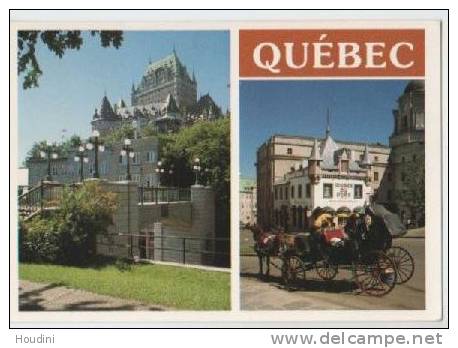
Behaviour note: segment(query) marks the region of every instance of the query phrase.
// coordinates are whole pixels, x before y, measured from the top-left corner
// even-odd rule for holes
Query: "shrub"
[[[20,261],[35,262],[45,262],[80,265],[89,261],[95,253],[96,234],[106,233],[108,227],[112,222],[112,215],[116,207],[116,195],[102,190],[98,182],[86,182],[77,190],[66,189],[59,203],[59,209],[51,214],[42,214],[20,224]]]

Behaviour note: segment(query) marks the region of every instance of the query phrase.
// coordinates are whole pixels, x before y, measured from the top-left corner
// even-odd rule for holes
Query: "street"
[[[302,286],[289,290],[281,285],[280,272],[276,267],[271,266],[271,275],[269,279],[262,279],[258,277],[258,258],[254,256],[241,256],[241,310],[274,310],[339,309],[396,309],[401,310],[425,308],[425,265],[424,238],[402,238],[394,240],[393,244],[406,248],[411,254],[415,261],[415,271],[413,277],[406,283],[395,287],[392,292],[383,297],[373,297],[356,292],[351,281],[351,271],[341,269],[335,279],[331,281],[324,281],[320,279],[314,270],[307,272],[305,281]],[[243,230],[241,234],[241,250],[247,250],[247,244],[252,244],[251,232]],[[274,264],[280,265],[279,259],[273,259]]]

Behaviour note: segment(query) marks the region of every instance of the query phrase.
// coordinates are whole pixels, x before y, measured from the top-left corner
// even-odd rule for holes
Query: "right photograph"
[[[337,310],[354,309],[425,310],[425,80],[362,80],[246,80],[240,82],[240,232],[240,300],[242,310]]]

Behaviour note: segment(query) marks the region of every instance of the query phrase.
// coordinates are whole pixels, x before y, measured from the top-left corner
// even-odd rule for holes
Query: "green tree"
[[[102,139],[106,146],[107,145],[112,145],[116,143],[122,142],[125,139],[132,139],[134,136],[134,130],[133,126],[129,123],[130,124],[125,124],[123,125],[119,128],[115,129],[104,136],[103,135]]]
[[[199,121],[190,127],[182,129],[176,133],[160,136],[161,159],[165,168],[169,168],[174,165],[174,175],[163,175],[161,179],[164,185],[187,187],[194,183],[195,177],[192,169],[195,159],[199,157],[202,170],[198,183],[210,185],[215,189],[216,197],[216,232],[218,237],[229,237],[229,229],[230,165],[230,118],[226,117],[213,121]]]
[[[78,30],[70,30],[40,31],[32,30],[30,31],[18,31],[18,75],[24,74],[23,89],[38,87],[38,82],[40,77],[43,73],[41,69],[36,55],[37,49],[37,44],[41,42],[52,52],[61,59],[67,50],[79,50],[83,44],[83,39],[82,32]],[[90,31],[90,36],[99,36],[102,47],[111,47],[119,48],[123,40],[123,31]]]
[[[87,182],[77,189],[66,189],[59,203],[59,209],[51,213],[43,213],[25,222],[21,221],[19,231],[20,253],[20,260],[27,262],[47,262],[65,264],[83,264],[89,261],[95,254],[96,236],[107,232],[107,228],[112,224],[112,217],[117,205],[116,194],[103,191],[99,184],[95,182]]]

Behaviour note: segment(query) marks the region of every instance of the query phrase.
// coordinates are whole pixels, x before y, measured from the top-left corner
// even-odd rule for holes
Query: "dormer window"
[[[291,148],[287,148],[287,153],[288,155],[292,155],[293,151],[293,149]]]
[[[349,169],[349,161],[347,160],[342,160],[341,163],[341,172],[343,172],[348,173]]]

